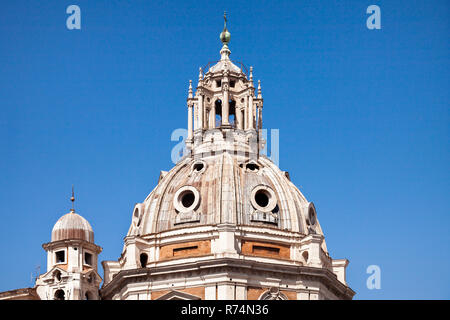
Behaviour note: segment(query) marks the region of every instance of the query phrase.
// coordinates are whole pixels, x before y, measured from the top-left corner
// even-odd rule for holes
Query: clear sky
[[[280,168],[289,172],[292,180],[315,206],[332,258],[349,258],[347,282],[357,293],[354,299],[450,299],[450,204],[449,145],[450,3],[444,0],[348,1],[179,1],[175,2],[86,0],[56,1],[15,0],[1,2],[0,29],[0,291],[31,286],[30,276],[38,265],[46,271],[46,254],[40,245],[50,240],[51,229],[58,218],[69,211],[71,186],[75,184],[77,212],[89,220],[94,229],[96,243],[104,248],[99,260],[118,260],[135,203],[142,202],[157,183],[159,173],[172,167],[171,150],[178,143],[170,140],[172,130],[187,127],[186,99],[189,78],[196,84],[199,67],[219,58],[220,42],[218,37],[223,27],[223,11],[228,10],[231,58],[254,66],[254,79],[261,79],[264,99],[264,128],[280,130]],[[71,3],[81,7],[81,30],[68,30],[66,9]],[[372,4],[381,7],[381,30],[368,30],[366,8]],[[381,290],[369,290],[366,286],[368,265],[378,265],[381,269]]]

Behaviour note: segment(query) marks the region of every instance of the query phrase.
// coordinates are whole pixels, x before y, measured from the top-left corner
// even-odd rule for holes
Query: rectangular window
[[[91,266],[92,264],[92,254],[85,252],[84,257],[84,264],[89,265]]]
[[[198,251],[198,246],[191,246],[187,247],[177,248],[173,249],[173,256],[185,256]]]
[[[253,253],[256,254],[276,255],[279,255],[280,251],[280,249],[275,247],[253,245]]]
[[[55,252],[56,262],[57,263],[64,263],[65,261],[65,251],[63,250],[61,251],[59,251]]]
[[[221,87],[221,80],[217,80],[216,83],[216,87],[219,88]]]
[[[231,80],[233,81],[230,81],[230,87],[234,88],[235,86],[235,81]]]

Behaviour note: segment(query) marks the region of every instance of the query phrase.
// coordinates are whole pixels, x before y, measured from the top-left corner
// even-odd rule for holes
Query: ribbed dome
[[[94,233],[92,227],[86,219],[74,212],[69,212],[60,218],[56,223],[53,228],[51,237],[51,241],[67,240],[76,239],[84,240],[88,242],[94,243]]]
[[[323,234],[316,217],[314,205],[307,200],[289,179],[287,173],[279,169],[274,163],[263,155],[256,161],[241,162],[235,157],[225,152],[218,155],[201,159],[186,158],[178,163],[173,169],[163,175],[156,187],[143,203],[137,205],[133,217],[133,223],[128,235],[135,234],[142,235],[156,233],[174,229],[192,227],[204,225],[217,225],[223,223],[230,223],[239,226],[253,226],[273,228],[294,232],[306,235],[312,233]]]

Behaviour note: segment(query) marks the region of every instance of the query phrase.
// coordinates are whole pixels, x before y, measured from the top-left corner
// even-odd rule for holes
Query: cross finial
[[[75,212],[74,207],[74,203],[75,199],[74,194],[74,187],[72,184],[72,195],[70,199],[72,203],[72,205],[71,212]]]
[[[226,24],[227,20],[226,15],[226,11],[224,11],[224,30],[226,28]]]

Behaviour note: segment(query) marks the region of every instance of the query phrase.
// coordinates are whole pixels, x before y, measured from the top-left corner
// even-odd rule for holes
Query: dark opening
[[[308,251],[304,251],[302,254],[303,258],[304,258],[305,262],[308,262],[309,255]]]
[[[309,212],[309,218],[311,225],[314,225],[316,221],[315,217],[315,213],[312,207],[311,209],[310,207]]]
[[[197,172],[202,170],[204,168],[204,164],[202,163],[195,163],[193,167],[196,172],[197,170]]]
[[[248,163],[246,166],[246,168],[250,170],[251,171],[257,171],[259,168],[260,167],[256,164],[252,163]]]
[[[185,208],[189,208],[194,202],[195,198],[195,196],[192,191],[186,191],[182,196],[181,202],[182,204]]]
[[[65,300],[65,294],[63,290],[60,289],[55,292],[55,296],[54,299],[57,300]]]
[[[229,121],[232,126],[235,127],[236,121],[236,110],[235,105],[236,107],[236,102],[234,100],[230,100],[229,103],[229,114],[231,118],[230,121]]]
[[[141,253],[140,256],[140,260],[141,268],[146,268],[146,266],[148,259],[148,255],[145,253]]]
[[[280,250],[279,248],[264,246],[253,245],[252,250],[253,248],[253,253],[264,253],[275,254],[279,254]]]
[[[85,300],[92,300],[92,294],[91,296],[90,292],[86,292],[85,295]]]
[[[278,213],[279,212],[279,208],[278,203],[272,211],[274,213]]]
[[[230,87],[234,88],[235,86],[235,82],[236,81],[232,80],[230,82]]]
[[[65,261],[65,251],[63,250],[61,251],[59,251],[55,253],[56,257],[56,263],[64,263]]]
[[[92,265],[92,254],[85,252],[85,264],[90,265]]]
[[[269,198],[265,191],[264,190],[260,190],[256,192],[255,196],[255,200],[258,205],[262,207],[266,207],[267,206],[269,202]]]
[[[221,80],[216,80],[216,85],[218,88],[221,87]]]
[[[222,101],[219,99],[215,101],[215,111],[216,115],[215,116],[215,127],[220,127],[221,125]]]
[[[57,270],[54,275],[57,280],[57,281],[61,281],[61,272]]]

